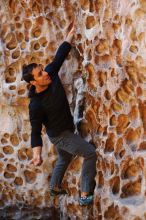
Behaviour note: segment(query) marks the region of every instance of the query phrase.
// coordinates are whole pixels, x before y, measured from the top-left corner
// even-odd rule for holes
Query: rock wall
[[[59,206],[61,210],[73,219],[137,220],[146,219],[146,167],[145,163],[146,149],[146,31],[146,0],[81,0],[77,1],[73,0],[26,0],[22,1],[14,0],[0,0],[0,7],[1,39],[0,48],[0,120],[1,124],[0,133],[1,146],[0,151],[0,207],[3,208],[9,205],[24,204],[35,206]],[[27,108],[29,101],[27,97],[28,86],[21,78],[21,68],[24,63],[38,62],[44,65],[51,61],[58,46],[65,39],[67,27],[74,17],[77,25],[73,49],[61,69],[60,76],[65,87],[76,125],[80,123],[80,131],[83,137],[94,143],[97,148],[97,171],[94,207],[84,208],[78,206],[78,195],[82,158],[75,158],[67,171],[64,181],[64,185],[71,195],[51,200],[48,190],[49,180],[56,160],[56,154],[54,146],[50,142],[43,128],[43,155],[44,161],[41,167],[34,167],[29,164],[32,157],[32,152],[30,146],[30,127]],[[81,112],[84,106],[83,115]]]

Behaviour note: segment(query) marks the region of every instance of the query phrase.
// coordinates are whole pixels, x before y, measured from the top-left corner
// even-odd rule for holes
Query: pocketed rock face
[[[145,86],[146,80],[146,18],[146,5],[145,0],[117,1],[111,0],[105,1],[97,0],[93,1],[85,0],[76,1],[72,0],[67,1],[61,0],[42,0],[32,1],[2,0],[0,4],[1,40],[0,45],[0,120],[1,124],[0,133],[1,146],[0,151],[0,189],[1,193],[0,202],[0,208],[13,204],[25,203],[36,206],[49,206],[53,204],[60,207],[64,214],[72,218],[87,219],[127,220],[146,219],[146,190],[145,186],[146,172],[145,160],[146,152],[146,90]],[[42,133],[43,141],[43,153],[44,163],[39,167],[33,167],[30,163],[32,156],[32,151],[30,147],[30,128],[28,110],[27,85],[22,79],[21,69],[24,64],[35,62],[45,65],[52,60],[56,49],[66,36],[66,29],[73,18],[76,18],[76,29],[74,41],[74,47],[60,71],[60,76],[67,92],[69,102],[73,112],[76,124],[81,121],[80,130],[84,138],[93,142],[96,147],[98,157],[96,183],[94,203],[91,209],[78,207],[78,194],[82,159],[76,157],[69,167],[66,173],[63,184],[69,191],[71,195],[51,200],[48,190],[51,173],[56,161],[56,151],[49,141],[44,128]],[[84,114],[80,113],[84,106]]]

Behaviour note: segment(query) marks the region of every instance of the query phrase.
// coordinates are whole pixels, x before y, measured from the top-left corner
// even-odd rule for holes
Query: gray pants
[[[96,161],[97,157],[96,156],[95,147],[86,141],[78,135],[68,130],[62,132],[59,136],[55,137],[50,137],[50,141],[55,145],[58,153],[58,159],[55,167],[53,171],[50,184],[50,188],[54,188],[56,186],[60,187],[63,177],[68,166],[72,159],[75,155],[81,156],[85,159],[84,160],[82,168],[81,183],[81,192],[86,192],[93,193],[95,186],[96,165]]]

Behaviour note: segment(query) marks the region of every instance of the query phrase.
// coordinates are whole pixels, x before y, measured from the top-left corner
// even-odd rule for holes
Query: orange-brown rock
[[[77,193],[77,188],[75,187],[70,187],[69,192],[70,190],[71,195],[76,196],[78,192]]]
[[[123,145],[123,139],[121,138],[119,138],[116,143],[115,148],[115,152],[114,150],[115,156],[118,160],[119,159],[122,158],[125,154],[126,153],[125,149]]]
[[[32,24],[32,21],[28,19],[25,19],[24,22],[24,26],[27,30],[31,28]]]
[[[117,130],[117,134],[122,134],[120,133],[124,134],[130,122],[129,123],[129,119],[127,115],[123,114],[122,114],[118,116],[116,130]]]
[[[107,100],[110,100],[111,98],[111,97],[110,93],[107,89],[104,94],[104,95]]]
[[[15,166],[12,164],[7,164],[7,165],[6,169],[10,172],[16,172],[17,170],[16,166]]]
[[[122,41],[119,39],[115,39],[113,42],[113,46],[115,49],[116,51],[117,49],[117,53],[120,54],[121,53],[122,45]]]
[[[99,126],[98,121],[97,123],[96,115],[92,108],[88,108],[86,114],[86,116],[85,117],[89,124],[89,127],[93,127],[95,131],[96,130],[97,130]]]
[[[132,66],[127,66],[126,69],[128,75],[130,79],[134,86],[135,85],[138,83],[137,70],[136,66],[134,66],[130,65]]]
[[[140,115],[142,120],[143,126],[145,132],[146,134],[146,106],[144,102],[139,101],[139,107]]]
[[[16,32],[16,37],[18,42],[22,42],[24,40],[24,36],[23,33],[19,32]]]
[[[98,173],[98,187],[101,188],[104,186],[104,179],[103,174],[100,170]]]
[[[14,38],[15,40],[15,34],[13,32],[9,33],[11,32],[7,33],[7,35],[5,37],[4,41],[6,44],[13,40]]]
[[[4,146],[3,148],[3,152],[6,154],[13,154],[14,150],[12,146],[6,145],[8,146]]]
[[[7,49],[12,50],[16,48],[17,46],[17,42],[15,40],[11,40],[8,44],[7,42],[6,48],[7,46]]]
[[[114,101],[113,101],[111,106],[114,111],[118,113],[119,112],[122,110],[122,106],[116,102]]]
[[[23,139],[26,143],[29,139],[29,137],[28,133],[23,133],[22,136]]]
[[[11,90],[15,90],[16,88],[16,86],[9,86],[10,91]]]
[[[4,177],[7,179],[14,178],[16,176],[14,174],[6,171],[5,173],[4,171]]]
[[[4,138],[8,139],[10,136],[8,133],[4,133],[3,137],[4,135]]]
[[[141,180],[140,178],[135,181],[131,181],[123,186],[122,188],[122,192],[120,196],[122,198],[127,198],[127,197],[139,195],[141,192]]]
[[[26,47],[26,43],[24,42],[22,42],[20,46],[23,51]]]
[[[86,20],[86,28],[89,29],[90,29],[95,26],[96,23],[95,20],[94,16],[88,16]]]
[[[141,32],[138,36],[138,41],[142,42],[144,40],[145,36],[145,32]]]
[[[132,158],[127,157],[127,159],[124,159],[126,160],[122,162],[121,167],[122,169],[121,174],[122,178],[126,178],[137,177],[137,176],[142,174],[143,168],[143,163],[144,165],[143,159],[139,157],[135,160],[132,160]]]
[[[140,151],[142,150],[142,151],[145,150],[146,150],[146,141],[145,141],[141,143],[140,144],[138,148],[139,152]]]
[[[3,145],[7,143],[8,143],[7,139],[3,138],[2,137],[1,142]]]
[[[113,205],[109,206],[105,212],[104,217],[106,219],[119,219],[120,218],[119,207],[117,205],[111,204]]]
[[[23,197],[20,195],[16,193],[15,197],[17,201],[23,201]]]
[[[0,158],[4,158],[4,154],[0,153]]]
[[[114,24],[112,26],[114,31],[116,31],[120,28],[120,24],[116,23],[112,23]]]
[[[35,182],[36,178],[37,177],[35,172],[29,170],[25,170],[24,173],[25,178],[27,182],[32,184],[33,183]]]
[[[2,162],[0,162],[0,173],[2,173],[4,168],[2,167],[4,167],[4,163]]]
[[[17,59],[20,55],[20,51],[18,50],[17,50],[12,53],[12,57],[13,59]]]
[[[107,73],[105,72],[100,72],[102,71],[98,72],[97,74],[99,78],[99,82],[101,87],[106,83],[107,77]]]
[[[31,148],[27,148],[29,149],[25,149],[26,157],[27,155],[28,160],[31,160],[33,156],[33,153]]]
[[[126,178],[135,177],[139,174],[139,170],[138,166],[135,165],[137,164],[133,164],[129,166],[128,165],[127,169],[123,170],[121,174],[123,178]]]
[[[135,16],[140,18],[144,16],[145,15],[144,11],[140,8],[138,8],[135,12]]]
[[[19,89],[18,91],[18,95],[22,95],[25,94],[25,90],[23,89]]]
[[[38,196],[40,197],[34,198],[33,202],[32,200],[32,205],[37,207],[41,205],[43,201],[43,196]]]
[[[6,79],[6,83],[12,83],[16,81],[16,77],[7,77]]]
[[[115,126],[117,123],[117,119],[115,115],[112,115],[111,119],[110,117],[110,124],[111,126]]]
[[[112,132],[111,135],[110,133],[106,142],[104,152],[107,153],[105,152],[110,152],[114,151],[114,147],[116,138],[114,134]]]
[[[135,142],[139,139],[140,135],[139,131],[140,133],[139,129],[135,129],[135,130],[131,128],[130,127],[127,131],[126,136],[125,134],[126,142],[129,144]]]
[[[36,27],[32,29],[32,36],[36,38],[37,38],[41,35],[41,31],[40,27]]]
[[[133,95],[134,89],[134,87],[131,81],[126,79],[122,82],[122,86],[124,90],[124,92],[125,92],[130,96],[132,93]]]
[[[146,2],[144,0],[140,0],[140,4],[143,11],[146,12]]]
[[[89,0],[80,0],[81,8],[84,10],[88,10],[89,8]]]
[[[88,72],[89,73],[87,81],[89,83],[89,87],[93,88],[93,90],[96,86],[96,76],[94,68],[92,64],[88,64],[86,67],[86,69]]]
[[[19,186],[23,185],[23,179],[20,177],[16,177],[14,181],[15,184]]]
[[[5,50],[4,53],[6,56],[7,57],[11,56],[10,55],[10,51],[9,50]]]
[[[99,44],[98,44],[95,49],[99,54],[103,53],[102,54],[104,53],[105,54],[108,49],[108,43],[105,39],[101,39],[103,40],[100,40]]]
[[[40,48],[40,44],[36,42],[33,47],[35,50],[39,50]]]
[[[137,53],[138,51],[138,47],[134,45],[131,45],[129,49],[132,53]]]
[[[25,148],[20,148],[22,149],[18,150],[18,156],[19,160],[23,160],[22,161],[27,159],[26,150]]]
[[[122,89],[119,89],[116,94],[117,101],[119,101],[121,103],[128,103],[129,101],[129,97],[127,93]]]
[[[42,37],[39,39],[39,43],[44,47],[47,45],[47,41],[46,37]]]
[[[129,111],[129,116],[130,120],[133,120],[131,121],[138,119],[139,112],[138,111],[138,107],[136,106],[132,106],[131,109],[130,113]]]
[[[19,140],[17,135],[16,134],[12,134],[10,137],[11,144],[15,146],[18,146],[19,144]]]
[[[47,192],[46,190],[44,197],[44,199],[46,204],[49,203],[50,199],[50,192]]]
[[[130,37],[132,41],[137,41],[137,38],[136,31],[137,30],[133,29],[131,31]]]
[[[70,167],[71,170],[73,170],[73,172],[78,172],[81,168],[81,160],[80,162],[79,158],[75,158],[71,163],[69,167]]]

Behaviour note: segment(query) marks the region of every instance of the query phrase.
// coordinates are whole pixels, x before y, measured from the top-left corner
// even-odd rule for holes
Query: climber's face
[[[30,82],[31,84],[37,87],[45,87],[52,83],[52,81],[48,73],[45,71],[44,70],[42,65],[38,65],[37,67],[32,70],[32,73],[34,80]]]

